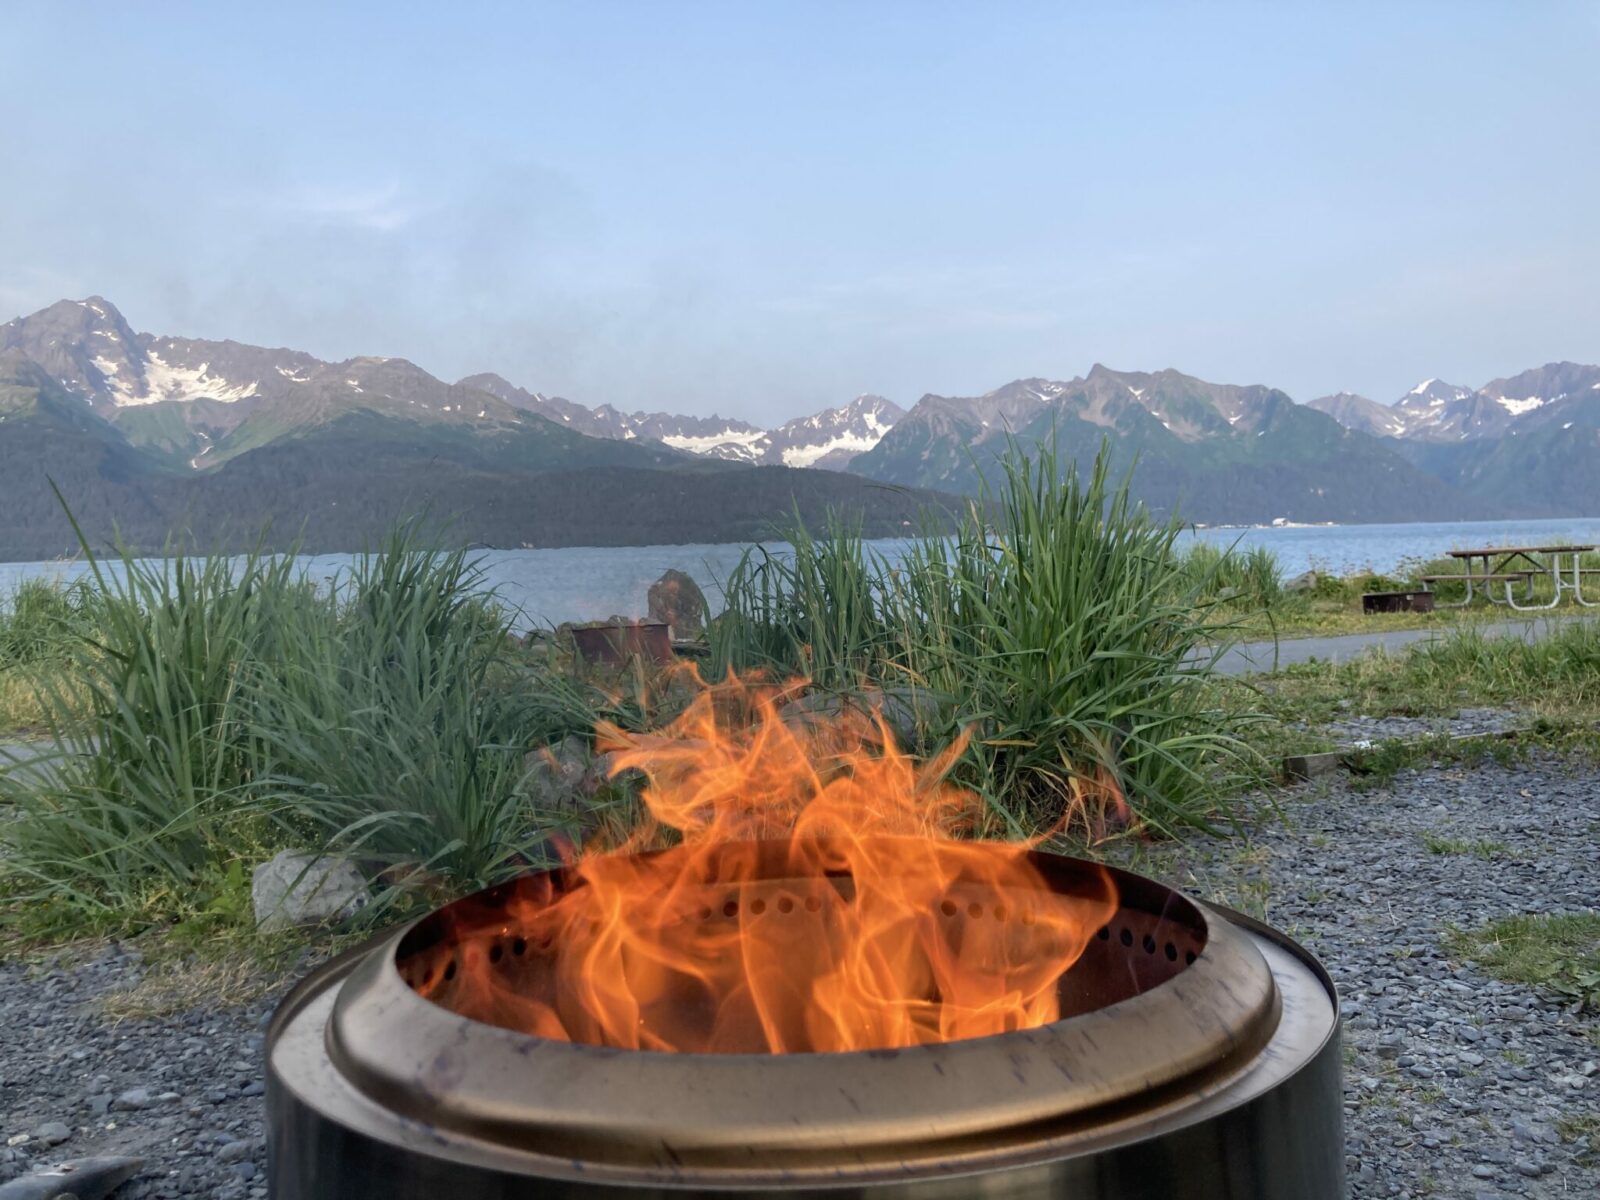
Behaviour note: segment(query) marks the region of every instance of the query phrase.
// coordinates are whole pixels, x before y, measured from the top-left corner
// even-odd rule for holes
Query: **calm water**
[[[669,567],[687,571],[703,586],[714,608],[721,605],[717,582],[727,576],[744,547],[735,545],[679,545],[617,548],[580,548],[483,552],[488,577],[506,601],[521,608],[529,625],[601,618],[612,615],[643,616],[647,587]],[[1434,557],[1447,550],[1477,545],[1600,543],[1600,518],[1488,522],[1424,523],[1297,528],[1200,529],[1183,535],[1223,545],[1264,546],[1277,555],[1286,579],[1312,568],[1341,574],[1365,568],[1389,572],[1408,559]],[[71,579],[83,572],[82,564],[67,562],[0,563],[0,598],[6,597],[22,579],[33,577]],[[313,577],[333,577],[350,562],[349,555],[309,556],[304,563]],[[875,544],[892,556],[900,543],[892,540]]]

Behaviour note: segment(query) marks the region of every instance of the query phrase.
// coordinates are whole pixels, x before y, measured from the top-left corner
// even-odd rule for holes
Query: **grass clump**
[[[805,676],[822,688],[862,694],[882,705],[914,750],[926,751],[971,734],[951,778],[985,797],[997,832],[1016,834],[1074,824],[1097,834],[1126,815],[1124,800],[1140,821],[1163,830],[1207,822],[1225,785],[1220,781],[1253,765],[1236,732],[1243,719],[1223,709],[1207,679],[1210,660],[1220,649],[1209,596],[1216,562],[1191,572],[1173,548],[1181,526],[1155,520],[1109,477],[1104,454],[1082,480],[1048,448],[1034,457],[1010,456],[1001,483],[970,506],[953,536],[915,537],[896,566],[877,555],[851,529],[834,524],[821,538],[795,529],[792,561],[752,551],[723,584],[729,609],[712,626],[712,668]]]
[[[79,582],[68,586],[52,580],[31,579],[23,581],[8,598],[0,599],[0,733],[36,727],[44,721],[46,703],[41,695],[43,682],[58,677],[80,641],[94,628],[93,590]]]
[[[1600,1011],[1600,913],[1569,913],[1552,915],[1520,915],[1499,920],[1472,931],[1454,930],[1448,935],[1447,948],[1453,953],[1477,961],[1487,972],[1505,981],[1544,987],[1592,1011]]]
[[[621,724],[642,719],[644,709],[621,690],[609,694],[519,656],[508,636],[509,615],[486,592],[479,567],[464,555],[424,549],[404,527],[346,575],[319,585],[305,578],[291,556],[180,556],[143,562],[125,554],[114,570],[90,556],[94,626],[71,643],[54,683],[45,681],[42,722],[51,743],[45,761],[0,767],[0,803],[15,811],[4,827],[0,875],[13,923],[29,909],[60,926],[241,925],[248,921],[248,868],[281,848],[330,849],[351,857],[371,876],[404,861],[435,890],[458,891],[495,881],[538,857],[545,833],[524,790],[528,749],[595,724],[601,714]]]
[[[1431,854],[1438,856],[1469,856],[1490,861],[1506,853],[1507,849],[1504,843],[1486,839],[1467,839],[1428,834],[1423,837],[1425,849]]]
[[[73,644],[93,624],[92,591],[80,583],[68,585],[46,579],[29,579],[21,582],[6,602],[0,604],[0,670],[66,658]]]
[[[1189,592],[1217,604],[1225,605],[1234,610],[1272,614],[1283,605],[1288,594],[1283,589],[1280,565],[1276,556],[1270,549],[1260,546],[1241,551],[1237,546],[1221,547],[1209,542],[1196,541],[1178,556],[1178,565]]]

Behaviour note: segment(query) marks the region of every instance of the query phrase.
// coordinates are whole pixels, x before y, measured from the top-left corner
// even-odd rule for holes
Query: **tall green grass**
[[[592,727],[599,716],[635,725],[645,713],[624,694],[603,694],[565,674],[532,665],[512,653],[507,614],[485,590],[480,568],[463,553],[437,553],[419,543],[410,527],[399,530],[344,578],[319,586],[306,579],[291,556],[191,556],[143,562],[125,554],[114,570],[90,556],[93,626],[75,639],[45,703],[45,724],[53,743],[48,763],[0,769],[0,803],[13,806],[0,865],[14,894],[60,900],[85,910],[146,913],[180,910],[196,890],[283,847],[336,850],[359,859],[372,873],[402,861],[426,868],[429,877],[463,889],[498,879],[538,853],[544,832],[525,793],[524,754],[532,747]]]
[[[1193,593],[1210,600],[1250,609],[1271,610],[1283,600],[1282,573],[1276,556],[1269,548],[1257,546],[1243,551],[1236,546],[1222,547],[1209,542],[1197,540],[1181,553],[1178,560],[1184,580]]]
[[[1210,659],[1222,649],[1205,586],[1211,577],[1188,573],[1174,547],[1180,525],[1156,521],[1130,499],[1127,480],[1113,484],[1103,454],[1082,480],[1047,449],[1032,457],[1012,454],[999,485],[972,504],[953,537],[919,536],[895,566],[836,523],[820,538],[794,529],[792,562],[753,552],[740,562],[724,585],[728,608],[712,629],[713,668],[803,674],[832,689],[892,688],[897,708],[913,715],[915,748],[927,752],[970,730],[974,736],[954,773],[986,798],[996,831],[1028,833],[1069,823],[1100,832],[1118,816],[1122,796],[1146,824],[1167,830],[1209,819],[1228,773],[1248,767],[1248,753],[1233,733],[1238,721],[1217,707],[1215,689],[1205,687]]]
[[[69,653],[73,641],[93,624],[92,590],[81,583],[67,585],[53,580],[29,579],[21,582],[7,599],[0,600],[0,671],[64,657]]]
[[[54,744],[46,780],[10,771],[0,775],[0,800],[15,804],[18,816],[7,831],[11,868],[47,890],[64,890],[80,901],[136,907],[155,885],[182,888],[237,847],[259,749],[251,722],[253,690],[277,655],[283,624],[315,614],[286,560],[251,554],[237,565],[220,556],[149,562],[125,556],[117,573],[90,559],[96,620],[92,631],[74,641],[65,672],[46,681],[45,722]]]
[[[377,555],[360,560],[326,605],[328,619],[286,623],[278,667],[256,687],[254,725],[262,744],[260,796],[305,841],[327,845],[380,867],[409,862],[466,887],[487,883],[531,859],[541,838],[521,788],[524,754],[559,729],[536,699],[537,679],[525,692],[497,679],[509,631],[506,614],[488,596],[480,567],[462,552],[433,553],[397,536]]]

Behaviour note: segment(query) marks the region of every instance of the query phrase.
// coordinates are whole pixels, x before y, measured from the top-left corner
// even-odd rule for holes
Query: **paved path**
[[[10,766],[16,761],[26,762],[30,759],[38,758],[51,750],[51,744],[43,741],[20,741],[0,739],[0,768]],[[29,764],[21,769],[36,772],[46,769],[43,764]]]
[[[1255,674],[1310,661],[1344,661],[1376,649],[1392,652],[1420,642],[1442,640],[1465,628],[1474,628],[1486,636],[1513,636],[1532,641],[1542,638],[1569,621],[1597,619],[1585,617],[1537,617],[1476,625],[1383,631],[1330,637],[1312,637],[1244,643],[1234,646],[1218,660],[1217,671],[1231,675]]]

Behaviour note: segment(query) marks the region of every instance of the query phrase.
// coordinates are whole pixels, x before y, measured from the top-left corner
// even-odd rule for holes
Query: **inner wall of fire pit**
[[[416,925],[398,945],[394,963],[404,984],[443,1008],[503,1027],[530,1031],[528,1008],[516,1002],[548,998],[558,947],[552,938],[531,936],[507,915],[551,904],[575,884],[570,871],[534,873],[451,904]],[[1108,921],[1095,930],[1077,961],[1056,981],[1060,1019],[1067,1019],[1131,998],[1181,974],[1200,957],[1207,943],[1206,921],[1194,905],[1168,888],[1118,872],[1118,906]],[[796,941],[819,934],[828,906],[852,903],[854,887],[849,877],[832,876],[821,879],[764,878],[703,887],[690,919],[736,931],[740,921],[754,918],[792,923]],[[967,924],[997,922],[1013,926],[1006,936],[1028,938],[1030,896],[955,886],[941,903],[935,920],[951,923],[950,937],[959,938]],[[1096,885],[1093,865],[1044,853],[1028,857],[1053,893],[1071,896]],[[481,974],[510,1000],[490,1007],[469,1001],[485,984]]]

